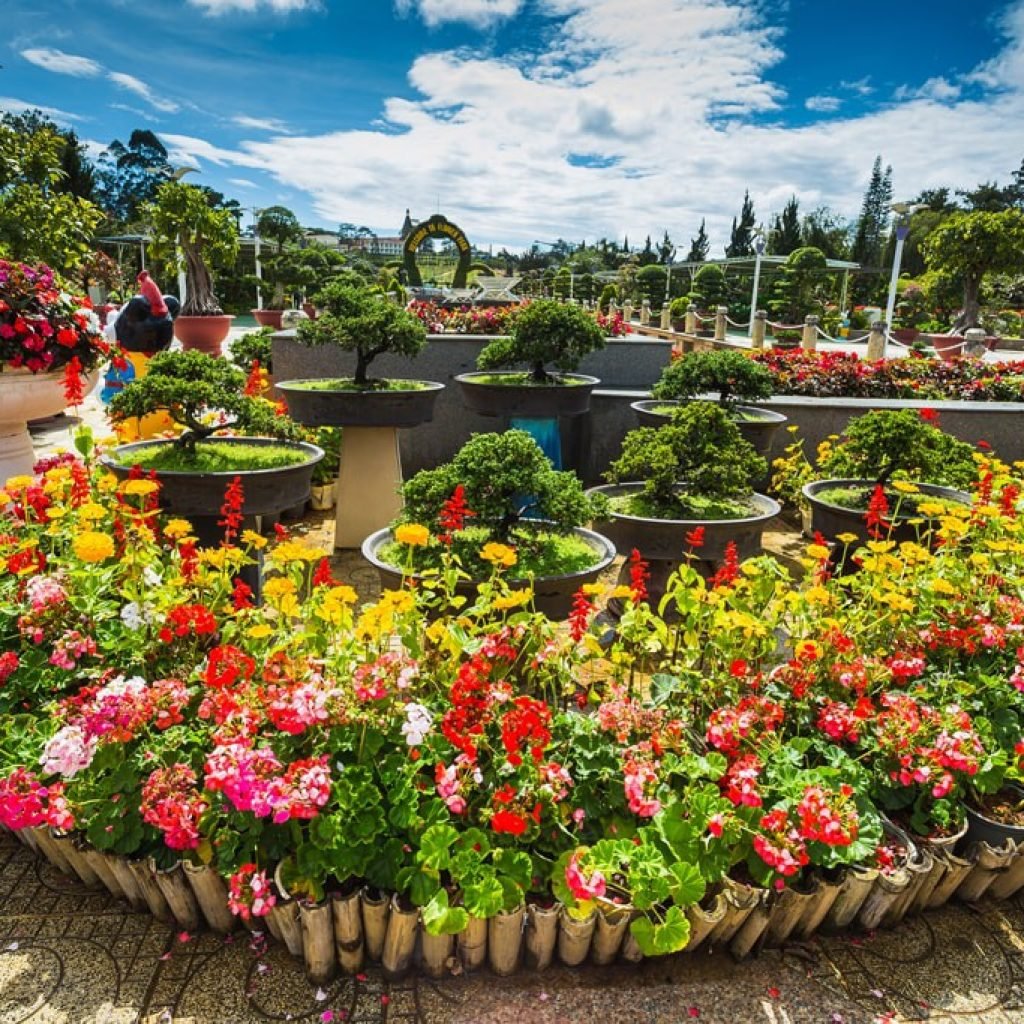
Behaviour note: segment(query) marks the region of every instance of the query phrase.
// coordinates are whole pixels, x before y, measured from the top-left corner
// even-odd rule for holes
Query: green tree
[[[983,280],[987,273],[1008,273],[1019,267],[1024,246],[1024,212],[1013,209],[995,213],[981,211],[953,213],[929,235],[923,246],[925,260],[929,270],[961,281],[963,290],[963,309],[954,324],[954,329],[964,329],[978,325],[980,314],[980,297]]]
[[[707,258],[710,248],[710,244],[706,229],[706,219],[702,218],[699,230],[696,236],[691,239],[690,248],[689,252],[686,258],[686,262],[704,262]]]
[[[152,227],[154,255],[164,258],[173,271],[184,270],[187,293],[181,314],[194,316],[219,315],[223,312],[214,293],[211,267],[231,266],[238,251],[237,224],[231,212],[225,209],[217,210],[210,206],[203,189],[177,181],[167,181],[160,185],[152,202],[142,209]]]
[[[256,225],[256,230],[260,238],[269,239],[275,246],[275,251],[268,263],[269,276],[274,284],[274,292],[271,301],[272,308],[279,308],[283,305],[285,288],[292,280],[288,272],[291,268],[291,261],[282,260],[286,244],[298,241],[302,236],[302,228],[294,213],[285,207],[277,205],[266,208],[260,212]]]
[[[30,131],[21,130],[5,120],[0,122],[0,249],[10,257],[28,262],[44,262],[63,273],[75,270],[89,254],[92,235],[103,214],[93,203],[61,188],[65,175],[61,162],[69,141],[54,127],[41,119]]]
[[[563,265],[556,273],[551,286],[553,294],[558,298],[563,300],[568,298],[572,289],[572,274],[568,266]]]
[[[115,139],[100,158],[97,191],[100,204],[111,218],[125,225],[139,220],[143,206],[153,200],[160,185],[171,178],[173,170],[169,162],[167,150],[154,133],[146,129],[137,129],[132,132],[127,145]]]
[[[658,264],[650,264],[640,268],[637,274],[637,284],[642,296],[650,302],[652,310],[659,312],[665,296],[666,276],[665,266]]]
[[[867,269],[878,269],[881,265],[883,248],[889,221],[889,209],[893,195],[891,166],[882,169],[881,156],[877,156],[863,201],[852,250],[853,259]]]
[[[822,250],[828,259],[848,259],[850,254],[850,228],[845,218],[825,205],[804,216],[801,232],[801,244]]]
[[[663,239],[659,244],[657,250],[658,262],[663,264],[671,262],[676,253],[676,248],[671,239],[667,230],[664,230]]]
[[[820,313],[823,307],[821,296],[826,281],[827,261],[821,250],[811,247],[801,247],[790,254],[780,276],[773,283],[772,296],[768,303],[770,311],[785,323],[794,324],[802,322],[805,316]]]
[[[769,235],[768,246],[769,252],[776,255],[788,255],[801,246],[802,241],[798,199],[794,194],[785,206],[781,215],[776,215],[773,226]]]
[[[718,305],[728,305],[729,291],[728,282],[722,268],[716,264],[707,264],[698,269],[693,281],[694,289],[691,293],[691,300],[700,309],[713,313]]]
[[[739,219],[733,219],[730,241],[725,250],[725,256],[730,257],[739,257],[754,255],[753,238],[753,232],[755,224],[755,215],[753,203],[749,195],[749,191],[745,191],[744,198]]]
[[[653,247],[651,236],[648,234],[644,247],[641,251],[638,258],[641,267],[651,265],[658,262],[658,256]]]

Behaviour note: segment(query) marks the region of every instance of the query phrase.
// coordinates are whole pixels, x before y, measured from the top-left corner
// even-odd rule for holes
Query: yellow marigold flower
[[[145,497],[156,492],[159,488],[159,484],[153,480],[143,479],[132,479],[125,482],[122,488],[122,493],[127,496]]]
[[[246,632],[248,637],[255,639],[262,639],[272,635],[273,631],[272,627],[266,623],[260,623],[249,628]]]
[[[404,613],[411,611],[415,604],[415,600],[411,592],[400,590],[383,590],[377,605],[385,612]]]
[[[580,588],[587,596],[599,596],[605,588],[599,583],[589,583],[584,585]]]
[[[241,535],[242,543],[256,550],[261,550],[267,546],[268,542],[267,538],[252,530],[244,530]]]
[[[287,577],[277,576],[265,581],[263,588],[263,593],[265,597],[272,598],[295,593],[296,589],[295,583]]]
[[[178,539],[192,533],[192,524],[186,519],[175,518],[168,521],[164,528],[164,533],[166,537],[173,539]]]
[[[906,494],[912,494],[919,493],[919,488],[912,482],[904,480],[892,480],[891,483],[892,488],[901,493]]]
[[[428,528],[420,524],[410,523],[412,524],[402,524],[395,528],[394,537],[397,542],[412,547],[423,546],[429,543],[430,535]]]
[[[846,545],[852,544],[857,542],[861,539],[856,534],[847,532],[836,535],[836,540]]]
[[[8,478],[5,487],[7,491],[16,493],[25,490],[34,483],[34,478],[29,475],[16,475]]]
[[[276,564],[283,565],[298,562],[311,562],[318,561],[328,553],[298,540],[287,540],[281,542],[274,547],[269,556],[270,560]]]
[[[95,502],[87,502],[77,508],[77,513],[79,518],[86,521],[94,521],[104,518],[106,514],[104,507]]]
[[[923,515],[929,517],[935,517],[943,515],[946,511],[946,507],[943,503],[925,501],[918,504],[918,511]]]
[[[911,612],[914,608],[914,602],[910,599],[901,594],[892,591],[888,591],[879,598],[880,602],[889,605],[893,610],[903,612]]]
[[[11,496],[4,490],[0,490],[0,505],[4,505],[8,504],[11,500]]]
[[[807,546],[806,551],[809,556],[814,559],[821,559],[828,558],[830,554],[829,548],[824,545],[815,543]]]
[[[111,537],[105,534],[93,531],[86,531],[75,536],[73,543],[73,549],[76,556],[83,561],[93,563],[103,562],[114,555],[114,543]]]
[[[68,513],[69,510],[66,507],[54,505],[47,509],[47,515],[51,520],[64,518]]]
[[[480,558],[497,566],[508,568],[516,564],[517,560],[517,555],[513,547],[495,542],[488,542],[480,552]]]
[[[894,541],[888,540],[882,541],[872,540],[867,542],[867,546],[870,551],[876,554],[884,554],[894,549],[896,545]]]
[[[814,586],[807,589],[805,593],[805,597],[808,603],[814,605],[830,605],[833,601],[832,594],[825,588],[821,586]]]
[[[619,599],[619,600],[631,598],[633,594],[633,589],[627,585],[619,585],[612,589],[608,596],[611,599]]]
[[[325,598],[341,604],[354,604],[358,598],[357,592],[351,586],[345,585],[338,585],[330,588],[326,591]]]
[[[529,589],[522,589],[518,590],[513,590],[508,593],[497,598],[493,601],[493,605],[496,609],[503,610],[509,610],[523,606],[529,603],[532,597],[532,591]]]
[[[955,596],[958,592],[957,588],[944,579],[940,578],[936,578],[930,582],[929,587],[934,593]]]

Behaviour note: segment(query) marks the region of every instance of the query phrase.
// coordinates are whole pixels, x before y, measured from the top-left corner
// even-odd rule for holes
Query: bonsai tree
[[[818,477],[870,479],[884,485],[893,477],[966,489],[971,487],[977,476],[973,447],[938,428],[913,409],[872,411],[851,420],[839,441],[826,450],[818,465]]]
[[[368,379],[368,369],[375,358],[385,352],[414,358],[425,348],[427,337],[425,327],[414,314],[396,305],[385,297],[371,293],[365,285],[357,284],[350,276],[330,284],[313,298],[319,312],[317,319],[300,322],[298,329],[298,339],[308,345],[333,344],[357,354],[353,383],[357,390],[371,390],[380,386],[380,382]]]
[[[180,313],[185,316],[218,316],[224,314],[214,293],[210,265],[233,263],[238,249],[238,236],[236,219],[230,209],[216,209],[210,205],[208,193],[201,189],[178,181],[167,181],[158,188],[153,203],[147,205],[145,212],[154,236],[153,254],[165,260],[172,271],[184,270],[187,294]]]
[[[750,480],[765,475],[766,463],[742,437],[737,426],[723,408],[711,403],[698,402],[685,405],[674,411],[669,424],[659,428],[643,427],[632,430],[625,436],[621,456],[612,463],[606,476],[613,483],[642,481],[644,486],[637,498],[635,513],[659,519],[734,518],[726,515],[707,515],[710,506],[741,502],[752,494]]]
[[[713,311],[719,305],[727,304],[729,296],[729,288],[725,273],[721,267],[715,264],[705,264],[696,272],[693,282],[693,290],[689,297],[694,307],[709,311]]]
[[[549,383],[554,376],[545,369],[549,363],[564,371],[574,371],[582,358],[589,353],[604,347],[606,334],[592,315],[580,307],[543,299],[532,303],[524,308],[513,323],[509,337],[495,337],[478,356],[477,365],[480,371],[525,364],[530,367],[530,379],[537,384]]]
[[[515,531],[551,531],[565,533],[588,522],[604,511],[604,499],[588,496],[574,472],[556,470],[533,438],[525,431],[509,430],[502,433],[475,434],[449,462],[435,468],[420,471],[403,485],[404,507],[401,520],[434,527],[439,534],[446,530],[443,514],[457,488],[461,488],[461,500],[472,514],[467,522],[485,530],[488,539],[507,542]]]
[[[128,383],[112,400],[109,407],[114,422],[164,411],[184,430],[173,442],[182,452],[195,453],[196,445],[220,431],[297,440],[304,436],[300,427],[278,410],[273,403],[244,394],[245,374],[225,361],[197,351],[173,351],[159,354],[152,359],[146,376]]]
[[[672,300],[670,304],[670,316],[672,320],[682,320],[685,316],[689,308],[690,302],[688,297],[684,296],[680,296]]]
[[[707,392],[718,392],[718,404],[732,415],[739,401],[756,402],[772,397],[773,376],[765,366],[755,361],[746,354],[738,351],[715,350],[706,352],[696,352],[682,356],[666,366],[651,392],[655,398],[667,400],[688,400]]]

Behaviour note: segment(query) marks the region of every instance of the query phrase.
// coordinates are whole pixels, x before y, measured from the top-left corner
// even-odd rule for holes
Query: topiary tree
[[[367,377],[368,369],[377,356],[388,353],[414,358],[421,352],[427,341],[426,328],[415,315],[379,294],[372,294],[366,287],[354,284],[351,279],[334,281],[312,298],[319,311],[316,320],[301,321],[297,330],[299,340],[308,345],[333,344],[356,354],[356,366],[353,378],[354,385],[360,389],[372,390],[376,383]]]
[[[146,376],[128,383],[111,401],[109,409],[114,422],[164,411],[184,430],[174,442],[182,450],[194,453],[196,445],[219,431],[229,430],[245,434],[298,440],[304,435],[301,428],[281,412],[274,403],[244,395],[245,375],[226,361],[197,351],[162,352],[152,359]]]
[[[666,271],[664,266],[659,264],[649,264],[641,268],[637,274],[637,283],[643,298],[648,300],[654,312],[660,312],[665,296],[666,278]]]
[[[618,301],[618,290],[615,284],[609,283],[602,288],[599,299],[599,308],[602,313],[607,314],[609,310],[611,301]]]
[[[841,438],[820,462],[818,475],[839,478],[872,479],[883,485],[894,477],[967,489],[971,487],[977,476],[974,448],[928,422],[915,410],[875,410],[851,420]]]
[[[586,354],[604,347],[606,334],[590,313],[580,307],[547,300],[534,301],[523,309],[513,323],[509,337],[496,337],[480,353],[477,362],[478,369],[487,370],[525,364],[530,367],[532,380],[537,383],[548,383],[552,378],[545,368],[549,363],[564,371],[574,371]]]
[[[773,314],[782,318],[784,322],[795,323],[802,321],[805,316],[820,314],[823,306],[820,296],[827,264],[825,254],[815,247],[805,246],[790,253],[780,275],[773,284],[772,295],[768,305]]]
[[[473,513],[472,524],[487,527],[494,539],[505,542],[516,528],[552,530],[564,532],[588,522],[604,511],[604,499],[588,497],[574,472],[555,470],[534,439],[523,430],[509,430],[502,433],[474,434],[449,463],[416,473],[403,487],[404,506],[402,520],[427,525],[436,524],[443,507],[458,486],[462,485],[465,504]]]
[[[721,267],[715,264],[705,264],[695,273],[691,295],[691,300],[695,300],[697,307],[705,311],[713,311],[720,305],[728,305],[729,289],[725,273]]]
[[[689,400],[708,392],[718,392],[718,405],[730,412],[739,401],[756,402],[770,398],[773,392],[773,377],[767,367],[755,361],[746,353],[735,351],[717,350],[683,355],[666,366],[651,392],[655,398],[679,401]]]
[[[764,475],[767,469],[766,462],[740,434],[739,429],[724,409],[711,403],[696,402],[674,410],[669,424],[659,428],[643,427],[632,430],[625,436],[620,457],[612,463],[606,476],[612,482],[640,481],[644,484],[641,495],[652,512],[662,518],[686,518],[689,512],[685,497],[692,495],[716,499],[740,499],[752,493],[750,481]]]
[[[214,209],[209,203],[207,193],[196,187],[177,181],[167,181],[159,187],[153,202],[143,209],[153,231],[153,255],[163,259],[172,271],[184,270],[186,280],[186,298],[180,313],[186,316],[222,315],[222,310],[214,293],[210,265],[232,265],[238,250],[237,222],[229,209]]]

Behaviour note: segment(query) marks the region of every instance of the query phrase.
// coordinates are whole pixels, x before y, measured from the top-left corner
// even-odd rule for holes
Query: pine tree
[[[864,198],[853,246],[853,259],[867,269],[877,270],[881,265],[883,248],[889,220],[889,207],[892,201],[892,169],[889,165],[883,173],[881,156],[876,156],[871,176]]]
[[[798,201],[795,195],[787,202],[781,215],[776,215],[769,239],[769,251],[775,255],[788,255],[801,246],[801,233]]]
[[[657,251],[659,263],[668,263],[675,257],[676,249],[667,230],[665,230]]]
[[[755,216],[753,204],[748,192],[746,190],[738,222],[734,217],[730,241],[725,250],[726,257],[737,257],[753,255],[754,251],[752,236],[755,223]]]
[[[650,235],[648,235],[644,247],[639,255],[639,262],[641,266],[646,266],[658,263],[658,258],[654,250],[652,240]]]
[[[705,219],[702,219],[700,227],[697,236],[691,239],[691,245],[689,253],[686,258],[686,262],[704,262],[709,254],[710,244],[706,229],[706,224]]]

